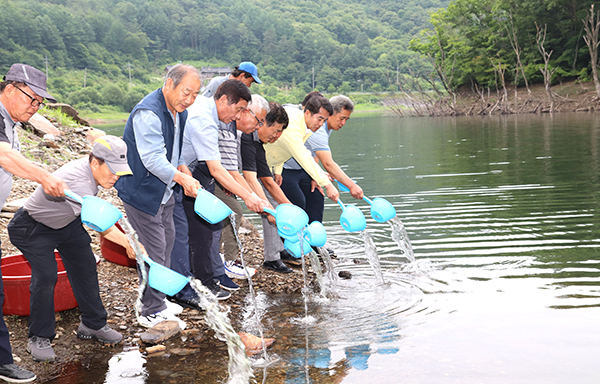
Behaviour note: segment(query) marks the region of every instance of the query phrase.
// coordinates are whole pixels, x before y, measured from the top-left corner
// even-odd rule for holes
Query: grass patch
[[[40,112],[40,114],[47,118],[47,119],[51,121],[56,122],[62,126],[76,127],[80,125],[76,122],[69,116],[64,113],[59,109],[51,108],[43,108]]]
[[[125,122],[128,118],[130,114],[129,112],[124,112],[110,109],[106,108],[101,108],[101,112],[93,112],[88,110],[84,110],[80,111],[80,116],[85,119],[89,121],[91,120],[94,121],[94,126],[104,124],[112,124],[121,123]]]

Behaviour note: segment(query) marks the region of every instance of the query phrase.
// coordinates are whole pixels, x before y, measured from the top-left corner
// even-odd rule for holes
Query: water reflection
[[[105,380],[105,384],[144,384],[148,375],[148,370],[144,367],[146,360],[139,351],[138,347],[125,347],[123,352],[113,355],[108,362],[108,369]]]
[[[384,284],[379,284],[365,254],[364,240],[360,234],[346,232],[339,226],[339,206],[328,203],[324,212],[329,244],[339,257],[333,261],[335,271],[350,271],[352,280],[338,279],[335,298],[322,299],[318,289],[306,293],[308,297],[276,295],[270,297],[257,292],[257,309],[266,332],[278,338],[271,351],[280,359],[264,373],[255,371],[255,381],[273,383],[369,383],[373,382],[448,383],[534,383],[600,382],[597,364],[600,335],[597,324],[600,313],[600,217],[600,155],[600,119],[594,114],[440,119],[350,119],[342,134],[332,137],[331,146],[337,162],[351,175],[358,175],[365,194],[389,199],[402,221],[413,246],[415,262],[409,262],[393,237],[390,225],[367,218],[367,229],[378,255]],[[226,352],[218,354],[199,353],[180,366],[183,373],[193,365],[192,382],[215,382],[226,376]],[[158,371],[181,363],[173,356],[167,361],[147,360],[148,383],[162,381]],[[249,315],[240,330],[253,331]],[[359,207],[366,214],[369,205],[360,202]],[[312,322],[293,321],[307,318],[308,313]]]

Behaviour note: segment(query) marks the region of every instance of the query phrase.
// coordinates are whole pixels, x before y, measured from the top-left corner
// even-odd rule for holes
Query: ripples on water
[[[328,241],[326,247],[336,250],[335,271],[349,271],[353,279],[337,279],[335,295],[328,291],[324,300],[318,287],[306,292],[308,298],[257,294],[256,306],[266,332],[277,338],[274,350],[280,361],[265,373],[255,372],[258,382],[313,383],[536,383],[600,383],[596,360],[600,353],[598,322],[600,315],[600,221],[596,212],[600,209],[600,118],[588,114],[578,115],[450,119],[351,119],[342,132],[331,135],[332,154],[350,176],[355,176],[368,196],[385,198],[393,204],[406,229],[414,254],[414,262],[400,247],[393,226],[372,220],[367,203],[356,202],[367,218],[367,230],[381,265],[382,285],[367,260],[364,237],[343,231],[339,223],[339,208],[326,200],[325,219]],[[252,332],[255,326],[247,314],[242,329]],[[324,282],[331,280],[326,270]]]

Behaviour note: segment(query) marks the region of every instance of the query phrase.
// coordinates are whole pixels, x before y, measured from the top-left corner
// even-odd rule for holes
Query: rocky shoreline
[[[108,347],[94,341],[82,340],[76,337],[76,330],[79,323],[79,309],[56,313],[56,337],[52,344],[58,359],[53,363],[35,363],[26,351],[27,343],[27,316],[4,316],[11,336],[11,343],[16,363],[36,373],[38,377],[37,382],[45,382],[63,375],[74,364],[83,364],[101,352],[120,351],[122,346]],[[138,284],[136,269],[114,264],[102,258],[99,237],[96,232],[89,231],[92,238],[92,247],[96,255],[100,257],[98,268],[101,296],[108,314],[109,325],[124,335],[123,345],[137,346],[144,351],[150,346],[140,341],[140,336],[146,329],[137,324],[134,310]],[[94,136],[93,129],[85,127],[58,127],[62,134],[50,140],[39,136],[33,127],[19,131],[23,154],[40,166],[50,171],[54,171],[67,162],[88,155],[91,149],[90,137]],[[302,272],[297,266],[292,274],[279,274],[262,268],[262,237],[249,220],[245,220],[242,224],[245,229],[240,235],[244,250],[244,259],[247,265],[256,268],[257,272],[252,281],[255,292],[274,293],[299,294],[304,283]],[[184,338],[174,338],[169,342],[170,353],[189,353],[191,349],[212,348],[222,349],[224,343],[215,339],[205,322],[203,312],[186,308],[180,317],[187,323]],[[9,204],[27,197],[38,187],[36,183],[15,177],[12,192],[0,216],[0,232],[3,256],[21,253],[9,241],[6,227],[16,207]],[[242,288],[233,293],[232,297],[223,303],[231,309],[229,317],[234,328],[238,330],[245,298],[249,292],[248,281],[235,280]],[[99,195],[121,209],[122,205],[114,190],[102,190]]]

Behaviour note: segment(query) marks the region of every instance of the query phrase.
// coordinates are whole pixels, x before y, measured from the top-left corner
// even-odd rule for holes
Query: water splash
[[[244,260],[244,249],[236,229],[235,212],[230,215],[231,224],[240,252],[240,259],[249,284],[249,290],[254,309],[255,322],[261,339],[261,344],[263,352],[263,361],[255,361],[255,365],[266,367],[279,359],[277,358],[269,359],[264,338],[264,333],[261,321],[260,313],[251,277]]]
[[[330,293],[336,295],[337,293],[338,276],[336,275],[334,265],[330,255],[326,248],[322,247],[317,248],[325,266],[326,272],[329,282],[329,289]]]
[[[326,286],[324,282],[322,268],[318,257],[314,251],[310,251],[308,255],[310,259],[312,268],[316,276],[317,283],[319,284],[320,290],[320,294],[322,297],[326,297]]]
[[[379,258],[376,247],[371,236],[366,229],[360,232],[363,236],[363,238],[365,245],[365,253],[370,264],[376,277],[380,284],[385,284],[382,273]]]
[[[404,255],[408,260],[411,263],[415,262],[415,258],[413,249],[406,230],[402,222],[398,216],[395,216],[392,220],[388,221],[390,223],[392,230],[392,238],[397,244]]]
[[[251,365],[246,353],[245,347],[240,338],[231,325],[228,316],[229,312],[229,308],[220,306],[215,295],[198,280],[191,279],[190,284],[199,296],[199,304],[205,311],[205,319],[210,328],[214,330],[215,336],[220,340],[226,342],[229,356],[228,372],[229,374],[228,384],[247,384],[252,377],[254,377]]]
[[[136,255],[136,259],[139,266],[144,266],[139,268],[142,276],[142,280],[138,287],[138,295],[136,299],[135,309],[136,317],[137,319],[140,315],[142,306],[141,301],[144,291],[147,285],[147,279],[148,275],[147,270],[145,267],[145,263],[141,256],[142,252],[138,240],[137,234],[129,222],[124,216],[118,220],[125,233],[129,243],[133,248]]]
[[[229,375],[228,384],[247,384],[254,375],[243,344],[240,337],[234,330],[228,318],[229,309],[220,306],[215,295],[210,291],[196,279],[190,279],[190,284],[199,296],[199,305],[204,308],[206,321],[210,328],[215,331],[215,335],[218,339],[226,342],[229,354],[229,360],[228,371]],[[145,264],[141,256],[142,252],[138,242],[138,236],[126,218],[124,217],[120,219],[120,223],[128,239],[136,254],[136,258],[140,266],[140,270],[142,275],[142,280],[138,288],[138,296],[136,302],[136,316],[139,316],[141,311],[141,299],[148,282],[148,277]]]
[[[298,234],[301,257],[304,285],[302,290],[302,294],[304,299],[304,305],[305,315],[303,319],[304,325],[306,351],[308,351],[309,344],[308,325],[313,322],[308,315],[308,296],[307,269],[305,260],[304,255],[304,247],[303,243],[304,239],[302,232]],[[304,366],[305,376],[305,380],[306,384],[310,383],[308,360],[308,352],[307,352],[305,356],[305,362]],[[310,253],[314,253],[312,250]]]
[[[300,250],[301,257],[301,261],[303,276],[303,280],[304,284],[302,289],[302,293],[304,300],[305,318],[308,318],[308,293],[307,270],[306,264],[304,256],[304,248],[303,241],[305,241],[303,236],[301,232],[298,234]]]

